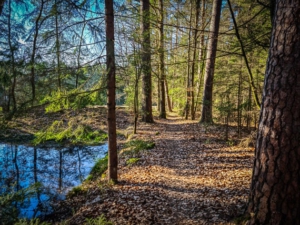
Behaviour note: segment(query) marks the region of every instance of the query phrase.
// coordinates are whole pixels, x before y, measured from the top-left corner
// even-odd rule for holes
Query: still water
[[[87,177],[91,170],[97,159],[104,157],[107,151],[107,145],[88,147],[71,147],[58,150],[53,148],[47,149],[18,145],[0,144],[0,196],[12,189],[17,190],[28,187],[33,184],[38,183],[42,185],[41,191],[36,191],[33,196],[26,199],[19,207],[20,213],[19,218],[31,218],[47,214],[51,212],[51,206],[53,203],[64,199],[67,192],[73,187],[78,185]]]

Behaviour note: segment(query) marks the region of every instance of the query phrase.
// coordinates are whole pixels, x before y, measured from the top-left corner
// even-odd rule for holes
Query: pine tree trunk
[[[167,99],[168,107],[169,112],[172,112],[172,106],[171,99],[169,95],[169,92],[167,79],[165,79],[165,87]]]
[[[185,119],[187,120],[189,116],[191,107],[192,91],[193,87],[192,86],[191,67],[191,48],[192,42],[191,44],[192,28],[192,16],[193,18],[192,11],[192,2],[190,2],[191,6],[190,10],[190,14],[189,19],[190,17],[189,23],[189,27],[188,42],[188,46],[187,55],[188,53],[187,62],[188,60],[187,67],[187,74],[186,93],[186,97],[185,114]]]
[[[115,101],[115,91],[116,87],[115,80],[115,61],[114,38],[114,17],[113,4],[113,0],[105,0],[105,10],[106,32],[106,45],[107,59],[106,63],[107,69],[107,104],[108,110],[107,114],[108,126],[108,179],[117,182],[117,173],[118,159],[117,155],[116,132],[116,124]]]
[[[159,117],[163,119],[166,119],[165,97],[165,83],[164,85],[165,79],[165,74],[164,51],[164,15],[163,0],[161,0],[159,1],[160,7],[160,22],[159,26],[160,36],[160,47],[159,51],[160,59],[160,98],[161,96],[160,103],[160,112]]]
[[[206,5],[205,0],[202,0],[201,3],[201,16],[200,25],[201,23],[200,32],[199,48],[199,52],[198,61],[199,59],[198,68],[198,75],[199,81],[197,91],[196,101],[195,106],[194,112],[196,113],[198,106],[200,95],[202,88],[203,74],[205,63],[204,57],[203,57],[205,53],[204,50],[204,46],[205,42],[204,38],[205,22],[205,7]]]
[[[152,107],[152,95],[151,72],[151,56],[150,33],[150,5],[149,0],[141,0],[142,25],[142,58],[141,56],[142,62],[142,67],[141,65],[142,71],[142,88],[143,92],[142,103],[142,121],[146,122],[151,123],[153,122]]]
[[[260,116],[253,173],[248,211],[251,216],[250,224],[300,224],[300,118],[300,56],[299,52],[300,48],[300,1],[277,0],[273,26],[272,37],[267,66],[264,87],[263,98]]]
[[[219,27],[221,12],[222,0],[214,0],[213,2],[212,17],[211,21],[209,38],[207,54],[207,59],[205,71],[204,86],[203,99],[202,112],[200,122],[203,123],[211,123],[213,122],[212,115],[212,103],[213,83],[214,73],[216,53],[217,48],[218,36]]]
[[[196,13],[195,26],[194,37],[193,56],[191,70],[191,108],[191,119],[194,120],[195,120],[195,115],[196,111],[195,106],[195,99],[194,80],[195,74],[196,56],[197,51],[198,33],[198,27],[200,12],[200,4],[201,0],[196,0]]]

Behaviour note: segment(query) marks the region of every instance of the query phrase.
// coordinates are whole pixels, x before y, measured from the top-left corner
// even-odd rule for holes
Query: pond
[[[12,190],[17,191],[38,183],[41,184],[41,188],[37,189],[31,196],[24,199],[21,204],[15,202],[19,209],[19,218],[32,218],[48,214],[52,211],[51,205],[56,202],[65,198],[67,192],[75,186],[79,185],[89,174],[97,159],[104,157],[107,152],[107,145],[86,147],[71,147],[62,149],[29,147],[22,145],[0,144],[0,196],[9,192]]]

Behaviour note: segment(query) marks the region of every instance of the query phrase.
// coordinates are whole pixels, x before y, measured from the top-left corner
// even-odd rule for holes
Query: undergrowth
[[[87,193],[87,189],[86,189],[81,185],[79,186],[74,187],[67,193],[67,197],[70,198],[71,198],[78,195],[82,195]]]
[[[50,225],[50,223],[45,222],[41,222],[37,217],[37,219],[36,218],[29,220],[25,219],[21,219],[15,223],[13,224],[16,225]]]
[[[130,166],[131,166],[137,163],[140,159],[138,158],[129,158],[126,162],[127,165]]]
[[[103,173],[107,170],[108,166],[108,155],[105,156],[105,157],[98,160],[92,169],[89,175],[86,180],[95,180],[95,178],[102,176]]]
[[[15,191],[15,187],[13,184],[10,190],[3,190],[5,194],[1,194],[0,197],[0,224],[15,224],[19,221],[18,217],[19,213],[19,211],[18,207],[23,205],[26,199],[29,198],[34,195],[40,187],[41,185],[38,183],[35,184],[30,186],[30,187]]]
[[[130,140],[129,142],[125,143],[124,147],[126,147],[123,150],[123,154],[132,156],[133,157],[139,154],[140,151],[146,150],[154,148],[155,144],[155,143],[151,141],[137,140]]]
[[[107,221],[107,220],[103,215],[103,213],[101,216],[95,219],[86,219],[87,222],[86,225],[113,225],[113,223],[109,221]]]
[[[102,143],[107,139],[107,135],[104,131],[98,130],[94,131],[90,126],[82,124],[78,124],[76,120],[70,120],[67,125],[62,121],[54,121],[51,126],[44,130],[45,131],[40,131],[35,134],[35,138],[32,143],[35,145],[48,141],[53,140],[57,142],[69,141],[73,144],[83,144],[92,145]]]

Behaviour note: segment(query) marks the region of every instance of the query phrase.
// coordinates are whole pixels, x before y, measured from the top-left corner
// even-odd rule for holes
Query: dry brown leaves
[[[185,121],[175,117],[167,120],[158,120],[153,124],[139,124],[137,139],[153,139],[156,144],[155,148],[141,155],[140,161],[132,166],[125,166],[121,159],[119,171],[119,184],[113,186],[101,195],[99,191],[89,195],[79,204],[77,201],[76,213],[69,220],[70,224],[83,224],[86,218],[93,217],[103,214],[115,224],[198,224],[230,224],[233,218],[242,214],[245,208],[249,190],[254,152],[253,148],[243,148],[231,145],[223,139],[225,130],[217,126],[213,126],[206,128],[195,121]],[[229,136],[234,136],[237,132],[231,128]],[[94,190],[98,190],[95,185]]]

